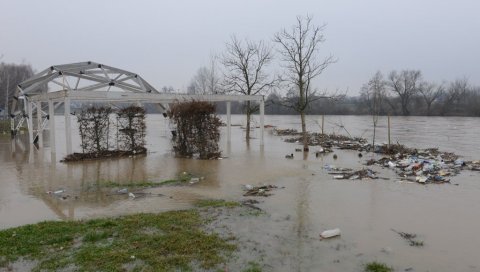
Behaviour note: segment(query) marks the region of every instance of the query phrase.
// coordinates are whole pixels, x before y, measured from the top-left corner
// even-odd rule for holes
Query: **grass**
[[[248,267],[241,271],[244,272],[262,272],[262,270],[260,264],[259,264],[255,262],[249,262],[248,265]]]
[[[365,267],[364,271],[367,272],[391,272],[395,271],[390,267],[383,263],[377,262],[370,262],[365,265]]]
[[[21,259],[39,261],[33,271],[55,271],[72,267],[81,271],[121,271],[128,267],[133,270],[152,271],[193,270],[192,265],[198,266],[204,269],[213,269],[224,262],[226,256],[235,250],[236,246],[227,242],[215,234],[208,234],[202,231],[202,219],[196,210],[172,211],[159,214],[139,214],[113,218],[68,222],[44,222],[0,231],[0,267],[7,267],[9,263]]]
[[[119,183],[111,181],[100,181],[101,185],[99,186],[104,187],[109,187],[113,188],[122,187],[130,187],[130,188],[134,187],[138,188],[141,187],[157,187],[162,185],[162,183],[160,182],[147,182],[143,181],[141,182],[123,183]]]
[[[205,200],[200,200],[195,203],[195,206],[201,208],[210,207],[219,208],[217,207],[222,207],[231,208],[240,206],[240,204],[239,202],[231,201],[220,200],[208,199],[203,199]]]
[[[177,175],[176,178],[172,179],[165,180],[160,182],[150,182],[146,181],[127,183],[119,183],[111,181],[101,181],[101,187],[119,188],[121,187],[125,188],[127,187],[134,188],[157,187],[165,185],[168,185],[183,184],[190,181],[194,176],[191,174],[186,172],[182,172]]]

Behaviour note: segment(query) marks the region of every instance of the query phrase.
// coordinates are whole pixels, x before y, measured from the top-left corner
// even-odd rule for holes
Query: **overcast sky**
[[[2,62],[28,62],[38,71],[52,65],[91,60],[136,72],[159,89],[163,86],[173,86],[177,89],[184,89],[199,68],[208,64],[211,55],[221,53],[232,34],[255,40],[262,39],[271,42],[273,34],[286,27],[291,27],[297,15],[313,15],[315,24],[328,24],[325,31],[326,41],[321,48],[321,55],[333,54],[339,61],[327,69],[315,82],[315,86],[322,89],[348,89],[348,95],[357,95],[360,87],[378,70],[388,72],[392,70],[417,69],[422,71],[425,79],[433,81],[451,80],[466,76],[472,84],[480,85],[480,0],[339,0],[323,1],[239,0],[235,1],[223,0],[123,1],[118,0],[46,1],[0,0],[0,55],[4,54]]]

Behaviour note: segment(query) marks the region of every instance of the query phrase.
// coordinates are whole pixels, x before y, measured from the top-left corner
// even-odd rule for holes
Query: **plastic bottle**
[[[338,228],[334,228],[336,229],[327,230],[323,231],[320,235],[320,237],[324,239],[329,238],[335,237],[340,235],[341,233],[340,229]]]

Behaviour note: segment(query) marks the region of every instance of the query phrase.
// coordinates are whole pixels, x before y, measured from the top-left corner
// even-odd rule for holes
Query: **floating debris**
[[[319,157],[320,155],[330,153],[334,151],[331,148],[325,147],[326,148],[320,147],[320,149],[316,150],[315,153],[316,157]]]
[[[288,154],[284,157],[288,159],[293,159],[294,157],[293,153],[289,155]]]
[[[390,229],[394,232],[398,234],[404,239],[408,241],[410,246],[420,247],[424,245],[424,242],[422,241],[416,240],[414,239],[418,236],[416,234],[403,232],[397,231],[393,229]]]
[[[376,160],[372,159],[367,161],[365,165],[377,165],[393,169],[402,178],[422,184],[433,183],[448,183],[451,181],[448,177],[457,175],[463,169],[476,171],[475,170],[480,164],[476,161],[470,162],[459,159],[457,155],[447,152],[440,152],[436,149],[428,149],[424,150],[415,150],[409,154],[399,153],[393,156],[385,157]]]
[[[202,178],[203,180],[203,177],[199,178],[200,177],[192,177],[189,182],[191,184],[193,184],[198,183]]]
[[[281,136],[285,136],[300,135],[301,133],[294,129],[273,129],[274,135]]]
[[[244,196],[261,196],[265,197],[270,196],[273,194],[269,193],[272,189],[275,189],[280,188],[274,185],[265,185],[261,186],[253,186],[253,188],[247,190],[243,195]]]
[[[46,192],[47,194],[60,199],[65,200],[71,197],[70,196],[69,194],[66,194],[66,190],[64,189],[57,189],[59,190],[52,191],[48,191]]]
[[[255,204],[259,204],[260,202],[258,200],[252,199],[249,199],[241,201],[241,204],[250,208],[261,211],[263,210],[255,205]]]
[[[398,143],[394,144],[370,145],[366,139],[357,137],[350,137],[342,135],[314,133],[307,133],[307,141],[309,146],[320,146],[320,151],[315,152],[317,157],[324,152],[333,152],[332,147],[340,149],[359,151],[358,156],[360,159],[364,155],[360,152],[372,152],[386,156],[377,160],[371,159],[366,162],[366,166],[377,165],[388,168],[393,170],[404,180],[421,184],[437,184],[450,183],[450,177],[459,174],[461,170],[480,171],[480,160],[470,161],[465,161],[455,154],[450,152],[442,152],[435,148],[420,149],[410,148]],[[301,133],[293,129],[275,129],[275,134],[282,136],[293,136],[284,140],[287,142],[294,143],[299,143],[303,142],[303,137]],[[334,177],[338,179],[343,179],[339,174]],[[337,159],[338,155],[334,154],[332,159]],[[293,158],[293,153],[292,156],[287,158]]]
[[[335,229],[326,230],[321,233],[320,235],[321,239],[334,238],[332,237],[340,236],[341,234],[341,232],[339,228],[335,228]]]
[[[118,192],[115,193],[120,194],[127,194],[128,193],[128,189],[127,188],[123,188],[116,191]]]
[[[375,174],[377,173],[376,172],[372,170],[367,168],[356,171],[353,171],[350,169],[345,170],[341,168],[332,168],[332,169],[337,171],[333,172],[329,172],[329,174],[333,175],[334,180],[335,179],[347,179],[352,180],[373,179],[378,179],[378,178]]]

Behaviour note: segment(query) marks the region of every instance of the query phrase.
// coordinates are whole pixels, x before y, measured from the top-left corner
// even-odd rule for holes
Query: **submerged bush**
[[[145,143],[146,129],[145,116],[146,116],[144,108],[133,105],[122,109],[117,112],[118,144],[119,149],[124,150],[133,151],[137,151],[145,149]]]
[[[110,114],[112,113],[112,109],[109,107],[89,107],[89,108],[82,110],[77,116],[81,141],[81,146],[83,153],[98,153],[109,149],[110,125]]]
[[[220,136],[219,128],[222,123],[215,113],[215,106],[211,103],[199,101],[189,101],[191,102],[174,103],[170,109],[168,115],[176,125],[176,129],[174,137],[174,151],[178,156],[187,157],[192,157],[197,154],[200,159],[205,159],[218,158],[221,153],[219,150],[218,143]]]
[[[142,154],[146,153],[145,143],[146,144],[145,138],[146,134],[145,111],[142,107],[134,106],[126,107],[115,112],[109,107],[94,107],[84,109],[76,115],[77,117],[81,142],[82,153],[77,153],[69,154],[62,160],[64,162],[127,156],[137,154]],[[115,126],[117,130],[116,137],[111,137],[111,129],[115,129]],[[115,123],[111,115],[116,112],[116,127]]]

